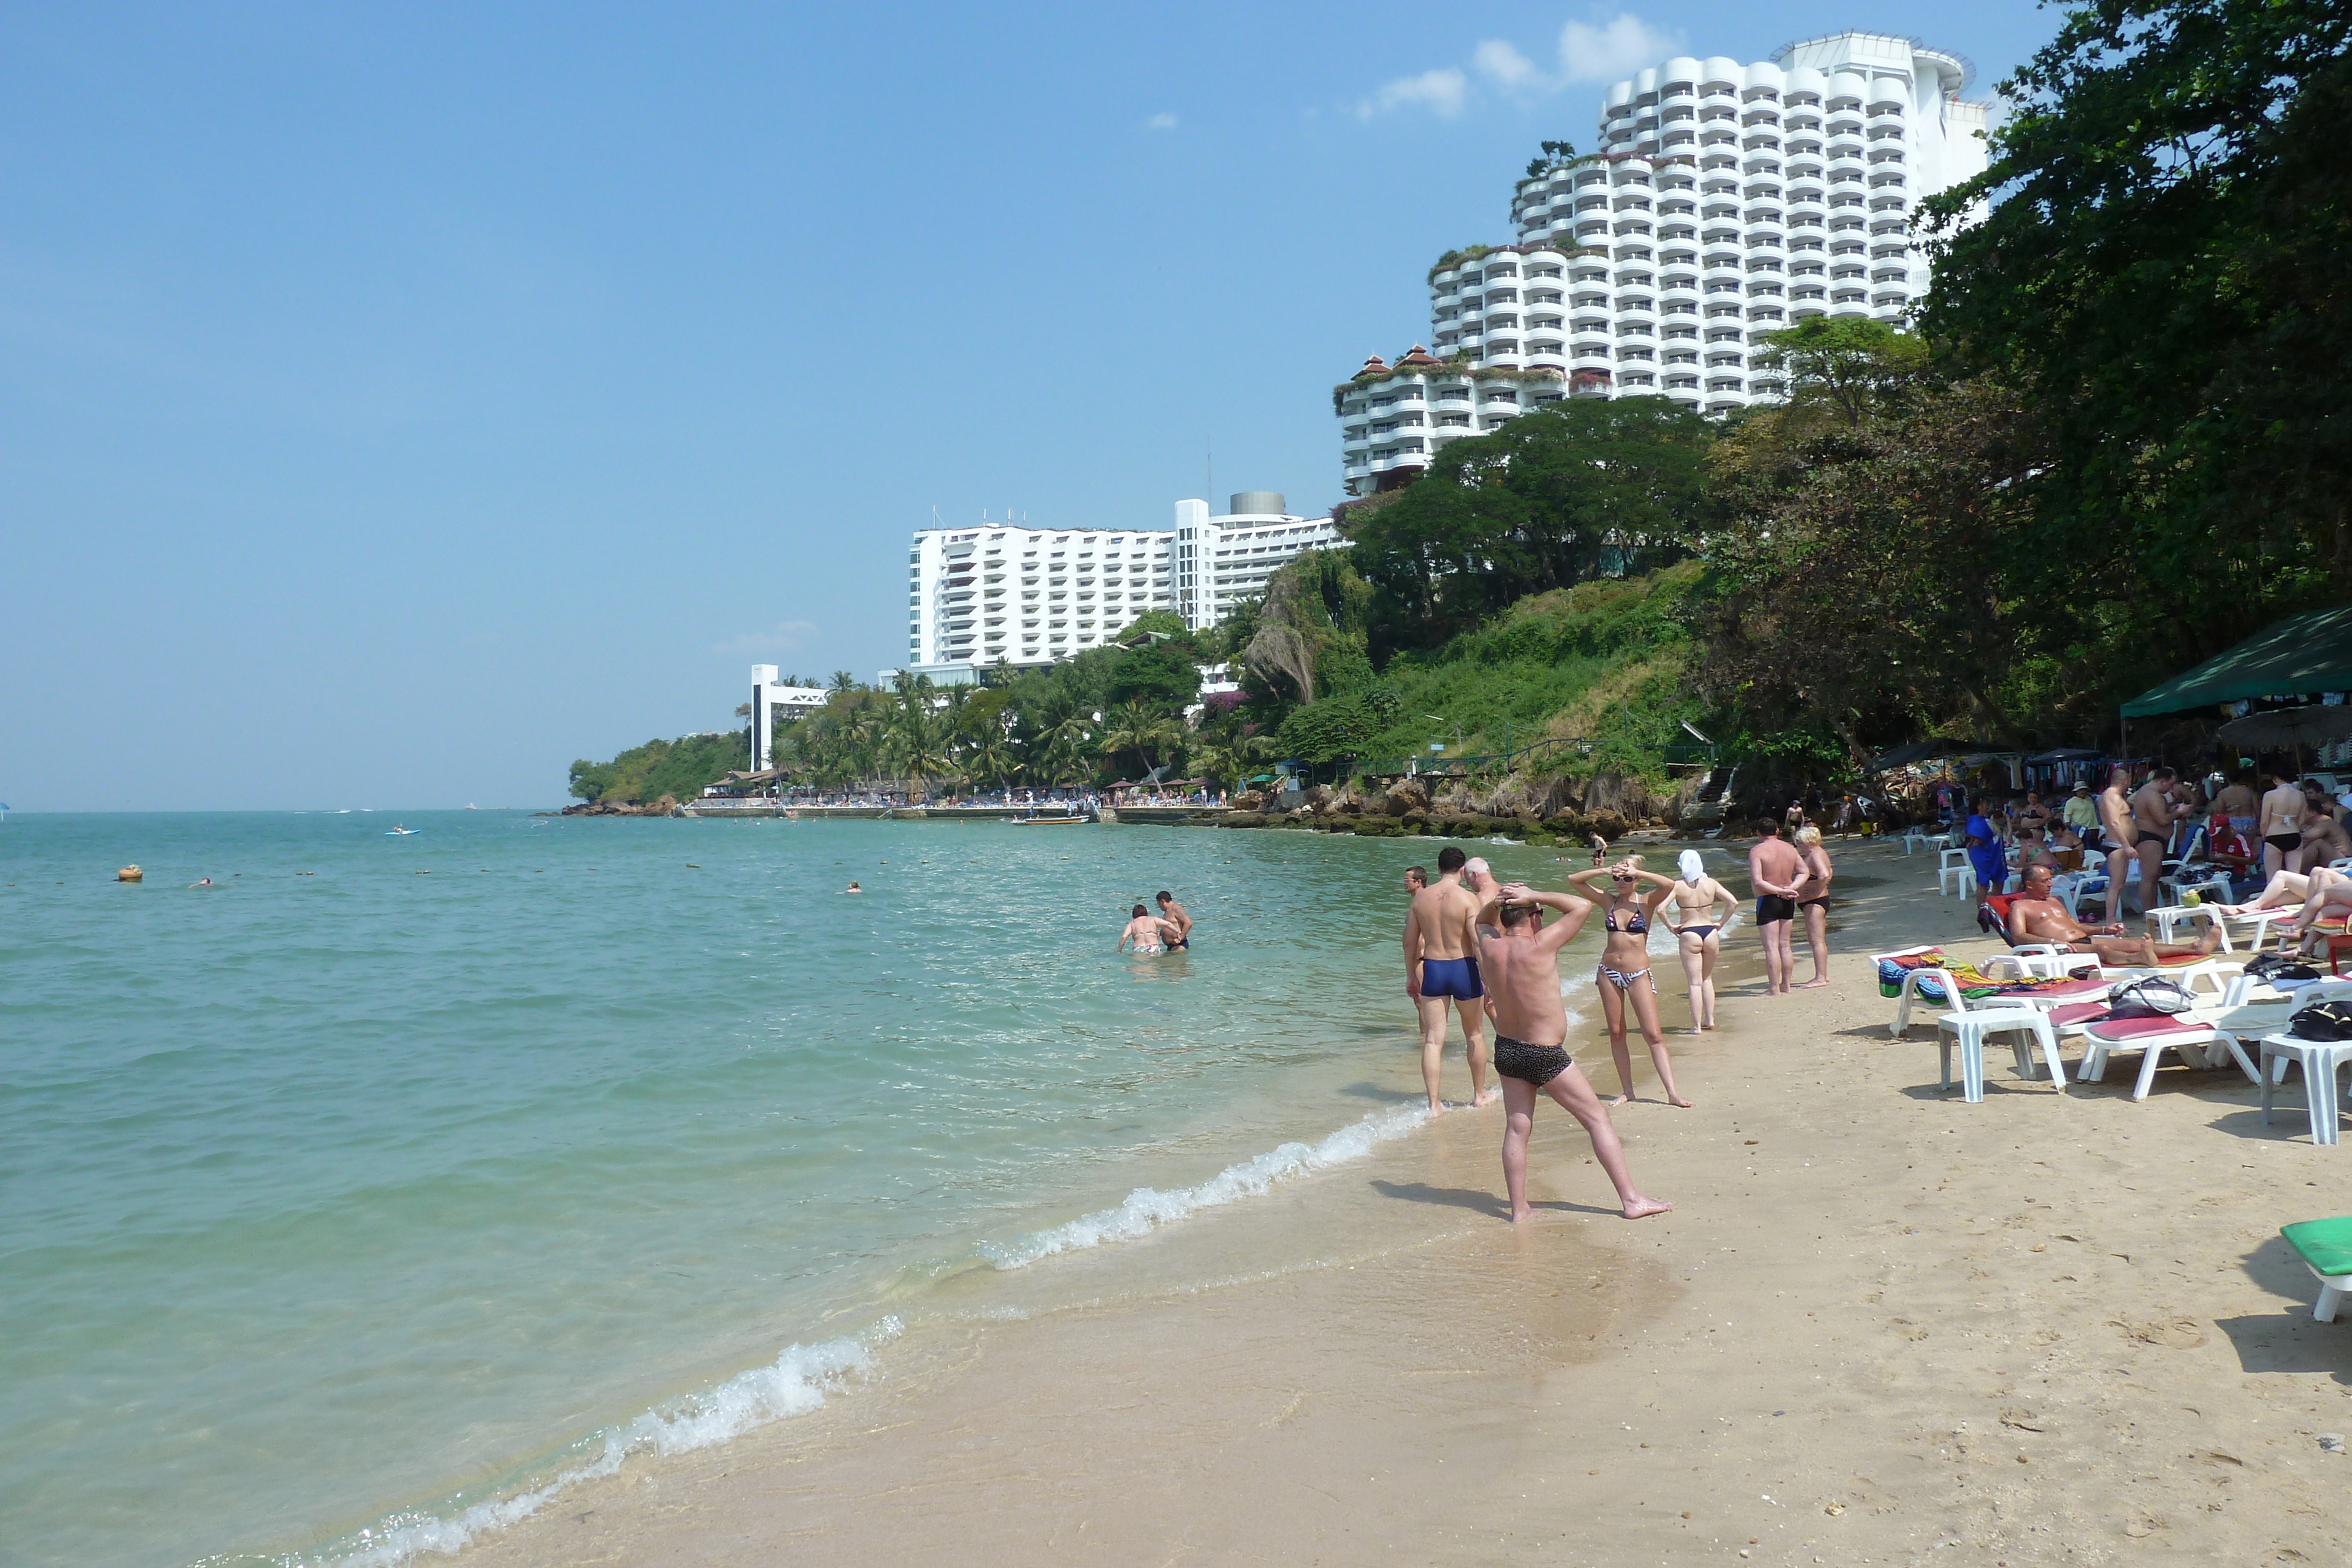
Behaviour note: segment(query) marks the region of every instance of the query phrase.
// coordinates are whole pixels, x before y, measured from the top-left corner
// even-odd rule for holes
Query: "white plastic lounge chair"
[[[2283,1227],[2281,1234],[2318,1280],[2321,1289],[2313,1313],[2315,1322],[2333,1322],[2343,1295],[2352,1288],[2352,1216],[2298,1223]]]

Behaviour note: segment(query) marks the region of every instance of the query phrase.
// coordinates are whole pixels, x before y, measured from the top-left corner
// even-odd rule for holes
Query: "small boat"
[[[387,831],[386,836],[409,836],[423,831],[420,830],[414,830],[397,825],[394,829]]]
[[[1020,826],[1073,825],[1086,825],[1089,820],[1083,815],[1068,814],[1066,815],[1039,816],[1012,819],[1012,825]]]

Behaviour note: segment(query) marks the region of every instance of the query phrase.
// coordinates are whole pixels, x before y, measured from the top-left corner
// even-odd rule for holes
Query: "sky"
[[[19,810],[560,805],[571,760],[735,722],[752,662],[866,678],[905,661],[904,550],[915,528],[1015,517],[1037,527],[1167,528],[1177,499],[1272,488],[1314,516],[1342,497],[1329,389],[1376,351],[1391,358],[1427,333],[1426,267],[1450,246],[1507,241],[1510,186],[1545,138],[1589,145],[1605,85],[1678,52],[1760,60],[1789,40],[1853,27],[1912,36],[1974,59],[1980,97],[2055,32],[2056,14],[2025,3],[1522,5],[1140,4],[993,6],[0,4],[0,800]]]

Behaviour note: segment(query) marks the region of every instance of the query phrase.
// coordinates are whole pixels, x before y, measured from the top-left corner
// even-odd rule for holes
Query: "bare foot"
[[[1687,1100],[1675,1096],[1669,1096],[1669,1103],[1678,1108],[1693,1108],[1693,1103]]]
[[[1814,988],[1827,987],[1831,982],[1824,977],[1818,977],[1804,983],[1796,988]]]
[[[1446,1106],[1440,1101],[1432,1100],[1428,1108],[1430,1115],[1434,1116],[1442,1113],[1446,1110]]]
[[[1624,1218],[1636,1219],[1671,1211],[1674,1206],[1669,1202],[1637,1197],[1625,1202],[1622,1208]]]
[[[1499,1098],[1499,1090],[1496,1088],[1488,1088],[1476,1094],[1472,1103],[1474,1108],[1486,1106],[1494,1103]]]
[[[1529,1207],[1522,1207],[1511,1212],[1510,1222],[1517,1225],[1533,1218],[1534,1211]]]
[[[1628,1103],[1631,1098],[1628,1094],[1622,1093],[1603,1101],[1604,1105],[1611,1107],[1618,1107]]]

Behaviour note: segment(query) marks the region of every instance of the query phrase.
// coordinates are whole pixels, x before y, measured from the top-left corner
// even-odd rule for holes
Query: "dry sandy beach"
[[[2280,1223],[2352,1210],[2352,1151],[2314,1147],[2296,1105],[2263,1128],[2243,1074],[2166,1069],[2146,1103],[2129,1100],[2130,1066],[2066,1094],[2016,1078],[1996,1046],[1983,1104],[1938,1092],[1932,1028],[1895,1043],[1864,953],[1923,940],[1982,953],[1969,910],[1932,892],[1932,861],[1878,845],[1842,847],[1832,988],[1774,999],[1759,995],[1752,930],[1727,955],[1721,1035],[1671,1038],[1690,1112],[1648,1099],[1616,1113],[1641,1184],[1679,1206],[1663,1219],[1624,1223],[1574,1121],[1546,1103],[1529,1160],[1539,1219],[1517,1231],[1502,1220],[1498,1110],[1458,1111],[1362,1158],[1125,1245],[937,1286],[874,1376],[807,1417],[564,1492],[537,1516],[466,1552],[468,1564],[826,1563],[2340,1563],[2352,1557],[2352,1455],[2322,1450],[2320,1434],[2352,1432],[2352,1322],[2312,1323],[2313,1282],[2275,1236]],[[1614,1084],[1594,1007],[1570,1046],[1604,1091]],[[1687,1018],[1675,972],[1663,974],[1668,1026]],[[1412,1093],[1412,1061],[1395,1051],[1396,1091]]]

